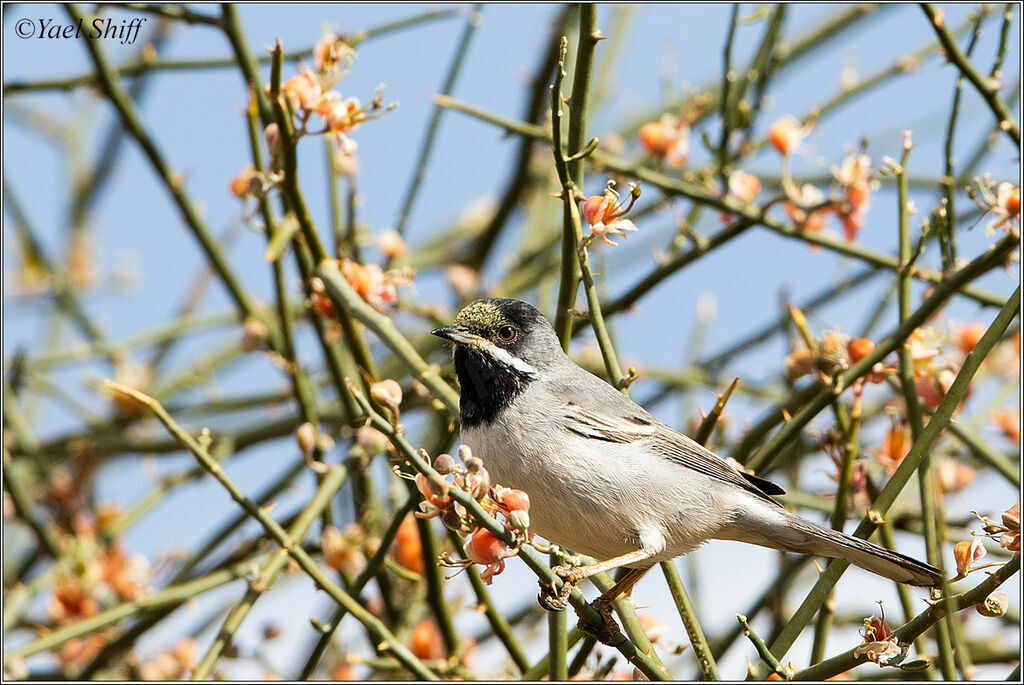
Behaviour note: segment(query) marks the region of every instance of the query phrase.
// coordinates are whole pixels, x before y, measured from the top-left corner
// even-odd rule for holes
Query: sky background
[[[861,266],[757,228],[660,284],[634,311],[615,319],[616,346],[626,366],[678,366],[692,338],[698,302],[714,302],[717,313],[702,344],[710,353],[778,318],[782,292],[798,303]],[[138,147],[129,139],[88,219],[100,272],[130,274],[127,287],[109,281],[81,296],[87,310],[110,340],[122,339],[171,320],[204,261],[200,250]],[[365,42],[338,90],[368,100],[379,83],[386,84],[385,101],[399,103],[394,111],[354,132],[360,161],[361,219],[376,235],[394,224],[432,108],[430,98],[440,88],[466,19],[456,16]],[[150,80],[141,105],[143,122],[216,233],[239,231],[244,211],[227,183],[250,160],[244,120],[245,86],[237,70],[164,71]],[[69,92],[11,96],[4,99],[4,176],[51,256],[63,254],[73,162],[92,161],[113,117],[112,108],[85,88]],[[661,102],[666,78],[677,92],[717,83],[730,8],[726,5],[635,6],[606,106],[592,118],[588,135],[605,136]],[[909,173],[929,179],[941,176],[943,134],[956,73],[935,56],[821,121],[793,166],[795,175],[823,175],[866,135],[875,168],[884,154],[898,159],[904,129],[914,131]],[[468,206],[502,194],[519,144],[491,125],[449,111],[443,118],[430,168],[409,223],[408,238],[413,250],[453,224]],[[769,106],[757,122],[757,135],[782,114],[802,115],[838,91],[844,69],[867,76],[935,39],[923,13],[917,6],[890,6],[851,29],[771,83]],[[509,118],[520,118],[534,65],[544,53],[556,5],[486,5],[453,96]],[[286,51],[309,48],[326,27],[352,32],[420,13],[425,5],[300,5],[241,6],[240,11],[250,46],[257,54],[280,38]],[[775,554],[734,543],[715,542],[699,552],[699,601],[704,629],[718,635],[761,592]],[[127,534],[128,549],[148,555],[168,545],[185,547],[217,525],[232,505],[216,484],[206,481],[177,491]],[[85,47],[75,40],[18,39],[13,27],[20,18],[70,20],[59,5],[4,5],[3,83],[78,74],[92,69]],[[10,212],[4,211],[4,360],[19,350],[32,355],[49,331],[50,302],[18,296],[15,279],[19,256]],[[238,640],[251,642],[266,619],[298,612],[270,659],[287,675],[296,667],[291,653],[312,637],[305,616],[325,614],[325,602],[304,579],[292,579],[289,588],[261,600]],[[647,218],[618,251],[594,250],[606,290],[617,295],[651,267],[651,251],[664,245],[675,229],[669,213]],[[191,458],[181,455],[152,460],[121,460],[102,471],[97,483],[101,498],[130,504],[151,488],[154,470],[163,474],[189,466]],[[292,462],[292,444],[281,442],[248,451],[231,460],[227,472],[250,493]],[[269,299],[273,292],[262,236],[242,228],[230,252],[230,263],[255,295]],[[226,397],[285,387],[285,379],[264,362],[246,362],[219,373],[202,391]],[[219,30],[175,24],[158,54],[167,59],[228,57],[230,49]],[[322,142],[307,138],[299,145],[301,183],[318,226],[330,225]],[[893,587],[852,568],[835,589],[839,611],[872,612],[876,596],[897,611]],[[859,295],[843,297],[811,316],[811,329],[857,331],[887,277]],[[860,238],[863,245],[892,255],[897,244],[895,198],[887,185],[877,194]],[[755,382],[778,377],[789,345],[780,337],[722,371],[726,382],[736,375]],[[985,136],[992,114],[969,86],[964,92],[956,154],[966,158]],[[997,478],[984,478],[946,503],[951,511],[1010,506],[1015,493]],[[53,377],[87,406],[105,402],[90,385],[111,373],[106,363],[70,364]],[[662,581],[652,576],[637,588],[635,599],[669,627],[670,642],[686,642]],[[166,368],[187,368],[238,336],[229,325],[196,336],[177,348]],[[512,610],[535,594],[533,575],[515,560],[496,582],[496,596]],[[1019,156],[1001,135],[979,169],[1019,186]],[[817,4],[791,7],[783,34],[797,37],[841,8]],[[63,434],[81,422],[54,402],[43,403],[36,424],[40,439]],[[709,391],[688,400],[661,403],[651,411],[674,426],[714,401]],[[425,275],[405,294],[421,303],[454,305],[438,275]],[[733,56],[740,65],[750,60],[765,25],[758,21],[739,26]],[[945,311],[951,320],[990,322],[994,312],[958,298]],[[976,47],[977,63],[987,70],[995,51],[999,20],[992,17]],[[1019,81],[1019,20],[1014,18],[1003,83]],[[1019,277],[1016,269],[989,273],[978,285],[1007,296]],[[523,234],[514,218],[490,265],[496,274]],[[195,624],[198,614],[181,611],[143,649]],[[743,165],[751,173],[777,175],[779,158],[769,149]],[[989,242],[982,226],[960,237],[961,254],[974,255]],[[736,429],[757,419],[752,404],[738,397],[730,408]],[[114,64],[136,56],[139,47],[105,41],[102,49]],[[230,302],[216,284],[202,300],[201,312],[226,311]],[[722,664],[723,672],[739,678],[751,645],[742,645]],[[912,196],[922,211],[911,221],[914,231],[935,203],[935,192],[916,189]],[[617,6],[601,5],[598,24],[607,33]],[[51,122],[71,134],[64,146],[45,133]],[[805,488],[829,489],[824,460],[817,481],[810,475]],[[969,6],[948,6],[947,22],[958,26]],[[857,644],[838,632],[829,643],[829,653]],[[57,348],[67,348],[82,338],[66,325]],[[311,337],[305,336],[299,353],[320,360]],[[897,318],[892,305],[878,330],[891,330]],[[587,190],[598,192],[605,178],[590,172]],[[806,659],[808,645],[798,642],[791,652],[795,661]],[[116,21],[142,15],[104,8]],[[641,380],[633,397],[648,397],[652,387]],[[235,584],[218,592],[221,601],[240,592]],[[935,265],[939,252],[932,247],[921,260]],[[554,307],[550,296],[536,302],[549,315]],[[900,548],[921,556],[917,539]],[[706,234],[718,227],[710,218],[698,229]],[[637,158],[635,143],[628,141],[626,157]],[[796,582],[812,583],[813,569]]]

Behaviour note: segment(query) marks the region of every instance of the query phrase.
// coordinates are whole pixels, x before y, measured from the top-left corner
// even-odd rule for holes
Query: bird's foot
[[[562,586],[556,590],[552,585],[542,580],[539,583],[541,591],[538,596],[538,604],[547,611],[562,611],[567,608],[572,590],[581,578],[576,568],[564,567],[556,567],[551,570],[562,580]]]
[[[556,590],[552,585],[541,580],[539,581],[540,591],[538,595],[538,602],[543,609],[554,612],[564,611],[568,607],[569,599],[572,589],[571,585],[563,583],[562,587]]]
[[[589,605],[600,615],[601,622],[597,625],[588,622],[581,618],[577,625],[580,630],[605,645],[616,646],[625,639],[613,617],[611,605],[598,599]]]

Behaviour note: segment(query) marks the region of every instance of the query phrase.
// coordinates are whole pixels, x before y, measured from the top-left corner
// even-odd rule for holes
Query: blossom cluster
[[[57,570],[52,585],[52,591],[45,605],[47,628],[52,629],[88,619],[113,606],[124,602],[143,601],[150,592],[150,585],[154,572],[151,563],[143,556],[127,554],[121,542],[109,533],[124,514],[114,505],[93,506],[84,490],[82,478],[63,469],[56,469],[47,482],[46,507],[52,509],[55,521],[67,521],[67,531],[61,526],[52,527],[53,534],[66,555],[76,560],[75,564]],[[89,664],[108,643],[110,636],[102,631],[96,631],[65,641],[54,653],[63,670],[74,672]]]
[[[464,536],[471,536],[466,545],[467,559],[456,559],[450,556],[442,557],[441,563],[448,566],[464,567],[475,563],[486,567],[480,578],[488,584],[504,570],[506,559],[516,554],[520,545],[533,537],[529,530],[529,497],[525,492],[491,483],[489,475],[481,460],[473,455],[468,446],[462,445],[459,451],[460,462],[448,454],[440,454],[432,464],[437,473],[430,476],[418,473],[414,479],[423,498],[416,516],[422,518],[440,517],[445,526]],[[462,490],[474,498],[488,514],[502,520],[506,528],[514,534],[516,544],[511,546],[488,529],[478,525],[471,515],[450,494],[452,489]]]
[[[281,100],[292,119],[291,125],[294,130],[294,140],[284,141],[278,123],[271,123],[264,128],[264,138],[272,160],[271,169],[263,173],[248,165],[232,178],[229,185],[232,194],[241,199],[261,196],[281,182],[280,161],[285,142],[293,144],[303,135],[329,135],[337,142],[337,157],[332,159],[332,163],[341,173],[353,174],[358,166],[354,156],[358,144],[349,134],[363,124],[392,110],[395,104],[385,105],[383,99],[383,86],[379,87],[370,101],[363,104],[356,96],[344,96],[334,88],[345,74],[356,54],[343,35],[331,32],[322,34],[313,51],[314,68],[304,67],[281,84],[280,91]],[[317,116],[323,125],[319,128],[309,128],[312,118]],[[270,84],[265,89],[267,96],[272,96]]]
[[[397,288],[409,284],[413,276],[409,269],[384,269],[375,263],[363,264],[343,257],[338,262],[339,270],[351,288],[365,301],[380,312],[384,312],[398,300]],[[326,293],[326,287],[321,279],[314,277],[310,279],[310,291],[309,306],[326,319],[335,319],[334,305]]]

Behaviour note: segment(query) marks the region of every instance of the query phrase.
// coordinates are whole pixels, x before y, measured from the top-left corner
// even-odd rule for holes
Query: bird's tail
[[[831,529],[824,528],[798,516],[782,511],[773,511],[774,516],[743,517],[734,524],[733,531],[737,530],[736,523],[743,535],[731,535],[730,538],[785,551],[843,559],[870,572],[901,583],[917,586],[930,587],[941,585],[943,574],[939,569],[910,557]]]

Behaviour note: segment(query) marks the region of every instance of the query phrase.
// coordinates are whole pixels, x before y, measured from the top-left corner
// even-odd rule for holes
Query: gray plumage
[[[898,582],[928,587],[941,583],[940,570],[906,556],[820,526],[788,512],[770,496],[784,492],[776,484],[737,471],[701,445],[663,423],[602,380],[577,366],[565,355],[550,324],[534,307],[516,300],[493,299],[475,302],[459,313],[452,325],[433,332],[454,342],[455,367],[462,387],[463,440],[484,463],[495,483],[525,490],[531,498],[531,529],[553,543],[604,560],[643,548],[652,555],[641,567],[687,553],[709,539],[736,540],[780,550],[839,558]]]

